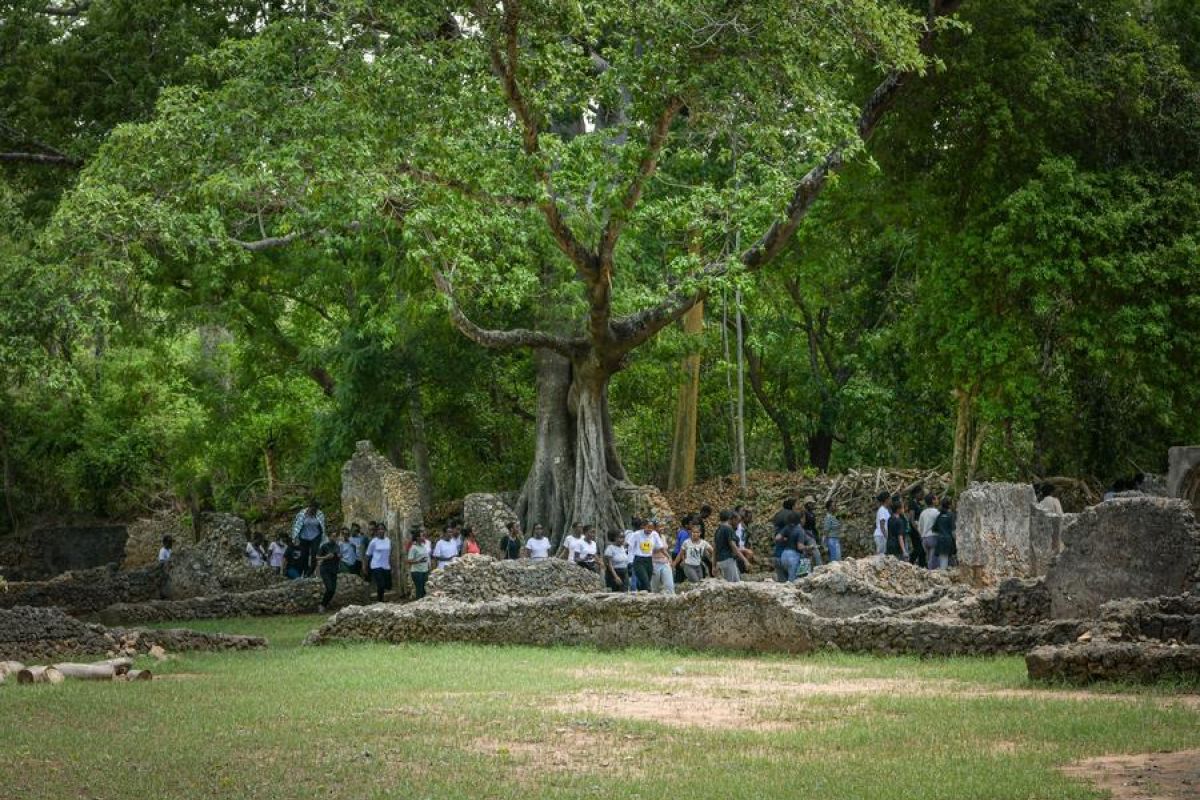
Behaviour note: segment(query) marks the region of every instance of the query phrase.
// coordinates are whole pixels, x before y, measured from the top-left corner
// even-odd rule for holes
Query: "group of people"
[[[574,523],[556,547],[542,524],[535,524],[529,536],[524,536],[519,522],[512,521],[498,543],[502,558],[538,561],[557,558],[601,575],[610,591],[674,593],[677,584],[717,577],[734,583],[760,559],[749,542],[752,511],[741,506],[719,512],[710,542],[709,529],[712,508],[706,505],[697,512],[683,516],[678,527],[654,518],[633,518],[627,531],[609,533],[602,549],[594,525]],[[290,579],[319,576],[325,588],[319,609],[323,612],[335,596],[338,574],[354,574],[371,583],[379,600],[393,587],[392,541],[385,523],[370,521],[365,532],[357,522],[330,536],[319,503],[312,501],[294,517],[290,535],[282,534],[268,545],[260,534],[246,544],[245,555],[249,566],[270,569]],[[955,518],[949,498],[913,493],[906,497],[880,492],[873,534],[876,551],[931,569],[947,569],[955,555]],[[815,497],[807,496],[797,508],[796,498],[788,498],[771,520],[771,559],[777,582],[793,582],[827,560],[842,560],[842,524],[833,500],[827,500],[819,522]],[[420,526],[412,529],[402,555],[418,599],[425,596],[428,576],[463,556],[482,553],[474,529],[452,519],[433,543]],[[172,544],[166,536],[158,560],[169,566]]]
[[[877,555],[889,555],[932,570],[948,568],[957,554],[955,534],[956,519],[949,496],[940,498],[930,492],[922,497],[916,492],[905,498],[900,495],[881,492],[877,497],[878,506],[873,536]]]

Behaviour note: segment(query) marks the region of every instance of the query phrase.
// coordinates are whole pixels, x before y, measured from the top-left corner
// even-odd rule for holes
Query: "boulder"
[[[1102,603],[1121,598],[1145,598],[1186,593],[1200,582],[1200,530],[1189,505],[1183,501],[1149,497],[1110,500],[1085,510],[1063,535],[1064,550],[1055,560],[1046,577],[1046,584],[1051,596],[1051,613],[1056,619],[1093,616]]]
[[[474,493],[466,496],[463,503],[463,524],[473,528],[482,551],[487,554],[500,555],[500,540],[505,534],[510,523],[519,521],[518,517],[500,494]]]
[[[1029,566],[1031,574],[1037,576],[1045,575],[1055,557],[1061,552],[1063,532],[1077,521],[1078,514],[1054,514],[1034,506],[1031,512],[1030,529]]]
[[[605,585],[600,575],[560,559],[550,559],[542,561],[520,560],[499,560],[486,556],[465,556],[431,574],[427,586],[428,594],[466,602],[486,601],[504,597],[542,597],[564,592],[584,593],[605,591]]]
[[[348,526],[357,522],[365,532],[368,522],[380,521],[386,524],[392,543],[392,568],[395,586],[402,598],[411,596],[412,589],[407,578],[407,568],[403,556],[403,548],[411,528],[423,524],[423,512],[420,498],[419,483],[415,473],[398,469],[385,457],[377,452],[369,440],[357,442],[355,453],[343,466],[341,499],[343,524]]]
[[[971,483],[958,500],[956,533],[959,563],[969,570],[974,582],[987,585],[1005,577],[1036,577],[1035,565],[1039,560],[1033,555],[1031,545],[1031,520],[1036,497],[1032,486],[1024,483]]]
[[[1189,502],[1195,511],[1200,511],[1200,446],[1178,446],[1169,448],[1168,455],[1169,466],[1166,490],[1169,497],[1181,499]]]

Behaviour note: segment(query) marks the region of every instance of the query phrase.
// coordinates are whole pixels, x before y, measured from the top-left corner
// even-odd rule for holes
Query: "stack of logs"
[[[19,684],[43,683],[58,684],[63,683],[66,679],[112,681],[137,681],[152,680],[153,676],[150,670],[140,669],[132,669],[133,661],[128,658],[113,658],[92,663],[61,662],[50,665],[27,666],[18,661],[0,661],[0,684],[14,674]]]

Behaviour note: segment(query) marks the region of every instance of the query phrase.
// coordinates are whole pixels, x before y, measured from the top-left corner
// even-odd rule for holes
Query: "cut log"
[[[39,683],[61,684],[65,680],[65,676],[53,666],[32,666],[17,672],[18,683],[24,684]]]
[[[72,679],[87,680],[105,680],[110,681],[127,670],[127,668],[119,673],[117,667],[107,663],[88,664],[63,662],[52,665],[64,676]]]
[[[130,670],[122,676],[125,680],[132,681],[148,681],[153,679],[152,671],[145,669],[141,669],[139,670]]]
[[[112,666],[118,674],[123,674],[131,669],[133,664],[132,659],[124,657],[112,658],[92,663],[95,665],[101,665]]]
[[[0,661],[0,679],[2,679],[9,675],[17,673],[26,668],[23,663],[16,661]]]

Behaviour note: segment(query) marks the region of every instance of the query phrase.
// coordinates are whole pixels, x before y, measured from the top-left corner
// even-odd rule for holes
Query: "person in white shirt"
[[[636,582],[636,591],[649,591],[653,588],[651,584],[656,574],[654,559],[655,554],[661,550],[665,555],[666,551],[665,543],[650,521],[635,520],[635,524],[640,525],[641,529],[635,530],[630,538],[634,556],[632,564]],[[669,568],[669,555],[665,560]]]
[[[269,567],[278,574],[283,574],[284,556],[287,549],[287,545],[284,534],[280,533],[275,541],[271,543],[268,549],[268,558],[267,562]]]
[[[524,548],[524,552],[526,557],[534,561],[540,561],[549,558],[552,546],[550,540],[545,534],[544,527],[540,524],[535,524],[532,535],[526,542]]]
[[[880,504],[875,517],[875,525],[873,536],[877,555],[885,555],[887,542],[887,524],[892,514],[889,506],[890,494],[885,491],[878,494],[877,500]]]
[[[158,554],[157,562],[163,571],[162,580],[160,586],[160,599],[167,599],[169,595],[169,588],[171,565],[171,561],[173,546],[173,537],[167,535],[162,537],[162,545]]]
[[[712,548],[709,543],[700,538],[698,527],[690,523],[686,526],[690,536],[681,545],[674,562],[675,567],[682,564],[684,574],[688,582],[697,583],[703,581],[705,561],[711,558]]]
[[[922,545],[926,555],[926,562],[928,569],[933,570],[937,569],[937,560],[935,554],[937,539],[937,533],[932,529],[940,513],[938,506],[938,498],[930,492],[924,499],[925,506],[918,518],[917,525]]]
[[[555,555],[558,558],[564,558],[570,562],[576,561],[575,552],[579,543],[583,541],[582,525],[578,522],[572,524],[570,531],[564,536],[560,545]]]
[[[1055,489],[1053,484],[1047,482],[1042,484],[1041,488],[1042,492],[1042,499],[1037,503],[1037,507],[1043,511],[1052,514],[1060,515],[1064,514],[1062,505],[1060,501],[1054,494]]]
[[[266,554],[263,540],[261,536],[255,536],[254,541],[248,541],[245,549],[245,553],[249,566],[253,568],[261,568],[266,562]]]
[[[657,520],[651,519],[647,529],[652,533],[653,539],[651,592],[674,595],[675,589],[671,557],[664,538],[658,529],[659,525]]]
[[[380,525],[374,529],[374,536],[367,545],[366,554],[371,578],[377,592],[377,601],[382,602],[384,597],[384,593],[392,588],[391,555],[391,540],[387,535],[386,526]]]
[[[434,546],[432,554],[437,569],[442,569],[458,558],[459,550],[452,536],[452,529],[447,527],[438,541]]]
[[[597,557],[598,549],[598,544],[595,539],[595,528],[591,525],[583,527],[583,536],[576,542],[571,555],[571,559],[576,565],[594,572],[598,571]]]
[[[604,551],[605,571],[605,581],[610,591],[617,592],[627,591],[629,584],[628,567],[630,559],[625,546],[625,535],[620,533],[609,534],[609,543]]]

